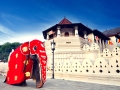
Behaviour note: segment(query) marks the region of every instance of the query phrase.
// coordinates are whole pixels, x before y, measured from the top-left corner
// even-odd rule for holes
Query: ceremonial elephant
[[[35,40],[28,42],[26,42],[21,45],[10,54],[8,60],[8,69],[5,81],[4,82],[8,83],[6,84],[16,85],[20,85],[25,86],[27,85],[26,82],[27,79],[35,79],[36,81],[36,88],[41,88],[44,84],[46,81],[46,71],[47,57],[44,45],[43,46],[43,42],[40,41],[35,39]]]

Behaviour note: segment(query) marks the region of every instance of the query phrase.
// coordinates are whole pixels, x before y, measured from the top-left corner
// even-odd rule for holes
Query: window
[[[110,73],[110,71],[107,72]]]
[[[87,72],[89,72],[88,68],[86,71]]]
[[[67,32],[65,32],[64,36],[67,37],[69,36],[69,33]]]
[[[116,63],[118,63],[118,60],[116,60]]]
[[[101,73],[104,71],[100,70],[98,71]]]
[[[116,70],[116,73],[119,73],[120,71],[118,70]]]
[[[115,67],[120,67],[118,65]]]
[[[72,42],[66,42],[68,44]]]

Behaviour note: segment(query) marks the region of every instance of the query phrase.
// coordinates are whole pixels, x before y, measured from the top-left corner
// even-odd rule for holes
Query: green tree
[[[2,44],[4,45],[0,45],[0,60],[5,61],[7,61],[9,54],[10,53],[12,49],[16,49],[17,47],[21,45],[21,43],[17,42],[12,43],[7,42],[7,43]]]

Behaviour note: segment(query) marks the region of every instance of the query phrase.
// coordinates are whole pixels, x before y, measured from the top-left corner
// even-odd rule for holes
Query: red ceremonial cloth
[[[29,58],[26,57],[26,55],[32,54],[34,54],[32,55],[37,54],[38,57],[40,61],[40,65],[39,63],[41,76],[41,77],[43,81],[44,84],[46,80],[46,71],[47,57],[44,45],[42,44],[44,43],[38,40],[34,40],[30,42],[26,42],[16,49],[15,49],[14,53],[13,51],[9,57],[8,62],[8,70],[6,78],[6,82],[9,84],[18,84],[24,81],[25,80],[30,78],[32,70],[33,61]],[[25,70],[24,71],[25,64],[26,66]],[[36,50],[33,48],[36,47]]]
[[[44,43],[38,40],[34,40],[30,42],[30,54],[37,54],[38,58],[39,56],[40,63],[39,68],[41,69],[41,73],[40,71],[41,74],[41,77],[43,81],[43,84],[46,80],[46,69],[47,61],[47,57],[44,45],[42,44]],[[33,48],[36,47],[36,50]]]
[[[32,68],[33,61],[29,58],[28,57],[28,60],[24,54],[23,55],[20,49],[21,47],[22,49],[22,45],[16,49],[9,57],[8,63],[8,67],[7,78],[6,76],[7,80],[7,83],[10,84],[17,84],[23,82],[25,80],[30,78],[30,75],[25,75],[28,74],[31,72]],[[28,47],[28,43],[24,43],[23,45],[24,47]],[[24,69],[25,61],[26,63],[26,67],[25,71],[23,71]],[[26,62],[26,58],[27,60]]]

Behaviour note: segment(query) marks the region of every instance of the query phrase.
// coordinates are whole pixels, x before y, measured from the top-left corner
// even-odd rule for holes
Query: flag
[[[106,40],[106,44],[108,44],[108,40]]]
[[[114,45],[113,44],[110,40],[110,45]]]
[[[116,38],[116,42],[119,43],[120,43],[120,39]]]
[[[120,39],[118,39],[118,43],[120,43]]]
[[[56,32],[52,32],[54,31],[52,30],[47,33],[50,35],[55,33]]]
[[[108,44],[111,45],[113,45],[113,42],[109,40],[108,39]]]
[[[108,44],[110,44],[110,40],[108,40]]]
[[[95,39],[98,40],[99,40],[98,36],[95,36]]]

